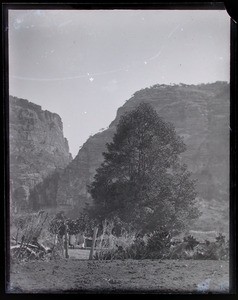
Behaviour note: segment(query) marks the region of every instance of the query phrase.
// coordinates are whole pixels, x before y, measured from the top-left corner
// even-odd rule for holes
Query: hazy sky
[[[68,139],[71,153],[74,157],[81,146],[91,134],[98,132],[102,128],[106,128],[115,117],[117,109],[138,90],[159,83],[202,83],[213,82],[218,80],[229,81],[230,45],[230,19],[226,11],[218,10],[205,11],[159,10],[89,10],[9,10],[9,58],[10,94],[17,97],[24,98],[60,115],[64,125],[64,134]]]

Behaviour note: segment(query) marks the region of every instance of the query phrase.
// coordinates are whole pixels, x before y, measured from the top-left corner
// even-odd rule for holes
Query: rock
[[[67,141],[63,135],[63,125],[60,116],[54,113],[42,110],[40,106],[23,99],[9,96],[9,132],[10,154],[10,168],[11,198],[14,208],[18,210],[26,210],[29,206],[29,199],[30,191],[40,182],[50,174],[54,172],[58,168],[64,168],[72,159]]]

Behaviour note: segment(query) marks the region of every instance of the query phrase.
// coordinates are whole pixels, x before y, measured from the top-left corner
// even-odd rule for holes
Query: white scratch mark
[[[169,38],[176,32],[180,25],[179,23],[169,34],[168,37]]]
[[[87,78],[90,74],[91,75],[90,81],[93,81],[94,79],[92,76],[107,75],[105,74],[115,73],[123,71],[125,71],[122,67],[121,69],[117,69],[109,71],[102,72],[89,74],[88,72],[87,75],[83,74],[75,76],[62,77],[46,78],[36,78],[32,77],[16,76],[10,76],[10,78],[21,80],[32,81],[57,81],[74,80],[83,78]],[[44,57],[46,56],[41,56]]]
[[[157,53],[153,56],[148,59],[150,61],[155,59],[161,55],[162,51],[165,47],[163,44],[159,51],[158,53]]]
[[[147,61],[150,61],[155,59],[159,57],[162,53],[162,51],[165,47],[165,46],[168,42],[168,41],[174,34],[179,28],[180,27],[180,23],[176,25],[169,33],[167,37],[167,39],[162,45],[159,51],[153,56],[147,59]],[[181,26],[181,31],[182,31],[185,29],[183,28],[186,25],[192,21],[189,21],[184,24],[184,25],[182,28]]]

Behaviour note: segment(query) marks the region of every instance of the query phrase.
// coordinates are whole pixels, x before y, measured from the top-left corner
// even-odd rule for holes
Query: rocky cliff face
[[[60,177],[58,187],[57,197],[56,201],[58,205],[64,207],[65,205],[71,207],[75,206],[80,210],[84,208],[86,203],[90,205],[92,202],[90,195],[87,191],[87,185],[92,181],[95,174],[96,169],[99,167],[103,160],[102,154],[105,150],[106,143],[111,140],[115,131],[115,126],[109,128],[103,132],[96,134],[88,139],[87,141],[79,151],[78,155],[75,158],[63,171]]]
[[[21,209],[25,209],[28,205],[30,190],[40,182],[47,176],[52,173],[58,168],[64,168],[72,159],[69,149],[68,143],[66,139],[63,135],[63,125],[61,119],[57,114],[42,110],[40,106],[32,103],[27,100],[9,96],[9,132],[10,154],[10,170],[11,192],[12,200],[16,208]]]
[[[212,84],[192,85],[185,85],[183,84],[171,86],[163,85],[156,85],[142,90],[135,93],[122,107],[118,109],[116,118],[105,131],[96,134],[88,139],[80,150],[75,158],[62,172],[58,179],[57,185],[58,185],[55,201],[58,206],[71,207],[79,208],[81,210],[85,207],[86,203],[90,204],[92,200],[87,192],[87,186],[93,179],[96,170],[103,160],[102,152],[105,151],[105,144],[111,141],[112,137],[116,130],[116,126],[120,117],[123,113],[132,109],[141,102],[145,102],[150,103],[164,120],[173,123],[178,134],[182,137],[187,146],[187,150],[183,155],[182,160],[194,174],[194,176],[197,180],[197,189],[199,194],[201,210],[205,212],[202,217],[194,227],[202,230],[212,229],[224,231],[228,229],[229,153],[229,85],[224,82],[217,82]]]

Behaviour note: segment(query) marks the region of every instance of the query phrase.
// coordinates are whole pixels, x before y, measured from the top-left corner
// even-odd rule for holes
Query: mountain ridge
[[[229,92],[229,84],[226,82],[215,82],[215,83],[192,85],[181,84],[177,85],[167,85],[159,84],[138,91],[117,110],[116,118],[112,121],[107,129],[92,136],[84,143],[76,156],[62,172],[58,179],[58,188],[54,201],[59,209],[71,209],[77,211],[82,211],[86,206],[91,204],[92,200],[87,190],[87,186],[93,179],[97,168],[99,167],[103,160],[102,152],[106,149],[105,144],[110,142],[116,130],[116,126],[122,114],[132,109],[141,102],[146,102],[151,104],[156,110],[159,115],[167,122],[171,122],[174,126],[178,135],[182,136],[188,149],[182,154],[182,159],[183,163],[187,164],[189,169],[198,183],[197,187],[199,194],[199,202],[204,213],[200,220],[195,227],[199,229],[208,228],[228,231],[229,209]],[[40,195],[40,188],[37,193]]]

